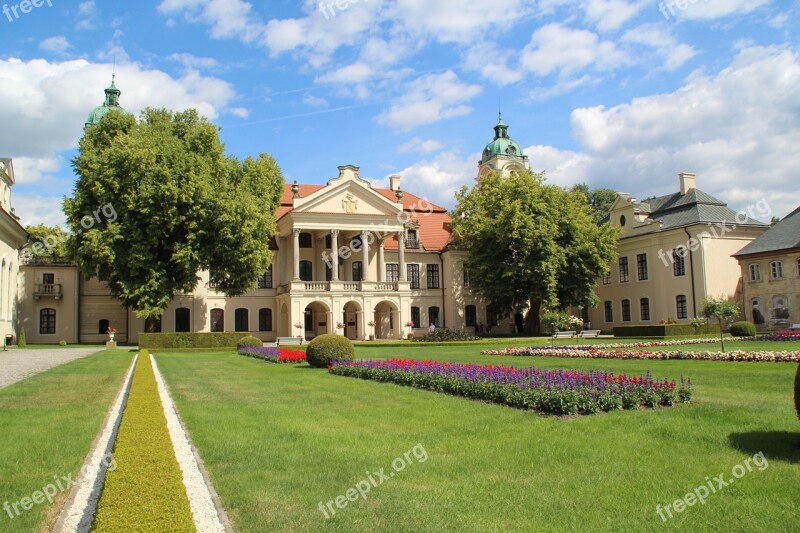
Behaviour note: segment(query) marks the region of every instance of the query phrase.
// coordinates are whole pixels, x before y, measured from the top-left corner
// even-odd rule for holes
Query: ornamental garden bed
[[[467,364],[401,359],[386,360],[334,361],[328,370],[332,374],[407,386],[556,415],[586,415],[604,411],[645,407],[671,406],[678,402],[688,403],[691,398],[691,382],[682,378],[679,382],[654,379],[649,372],[639,376],[616,375],[609,371],[592,370],[587,372],[559,369],[519,368],[503,366]]]
[[[306,362],[306,353],[301,350],[292,350],[283,348],[267,347],[242,347],[238,349],[238,354],[259,359],[272,363],[301,363]]]
[[[496,350],[483,350],[481,355],[506,356],[523,356],[569,358],[604,359],[618,359],[671,360],[696,360],[742,362],[800,362],[800,351],[781,351],[777,352],[767,351],[754,352],[737,350],[729,352],[688,351],[675,350],[656,351],[613,349],[608,349],[608,345],[602,347],[587,345],[586,346],[564,347],[513,347]]]

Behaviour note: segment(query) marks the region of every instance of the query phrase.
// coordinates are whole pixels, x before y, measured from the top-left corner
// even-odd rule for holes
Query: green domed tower
[[[523,171],[529,169],[528,158],[524,153],[520,145],[508,136],[508,126],[504,123],[500,114],[498,124],[494,127],[495,135],[494,140],[489,143],[483,151],[482,157],[479,163],[479,176],[484,175],[490,171],[495,170],[507,175],[515,171]]]
[[[105,89],[105,102],[101,105],[95,108],[88,116],[85,124],[85,128],[99,123],[104,116],[110,112],[121,112],[127,114],[127,111],[122,108],[119,103],[119,99],[121,92],[115,85],[115,75],[112,74],[112,81],[109,87]]]

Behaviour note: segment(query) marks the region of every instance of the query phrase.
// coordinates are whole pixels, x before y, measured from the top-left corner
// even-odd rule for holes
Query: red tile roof
[[[409,213],[409,218],[419,224],[418,237],[425,251],[443,251],[451,240],[450,219],[446,209],[408,192],[404,191],[403,208],[405,212]],[[276,212],[276,219],[280,219],[293,209],[293,199],[292,184],[285,184],[281,202]],[[325,185],[300,184],[298,193],[299,197],[306,197],[324,188]],[[391,201],[396,201],[396,196],[392,189],[372,189]],[[385,239],[385,250],[397,250],[399,245],[395,236]]]

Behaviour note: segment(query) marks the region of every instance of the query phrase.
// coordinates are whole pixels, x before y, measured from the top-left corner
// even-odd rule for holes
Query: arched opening
[[[191,328],[190,315],[190,310],[184,306],[179,308],[175,309],[175,332],[190,332]]]
[[[362,314],[362,310],[360,305],[353,301],[349,301],[343,308],[343,320],[345,327],[343,331],[343,335],[352,340],[357,340],[362,330],[362,326],[359,326],[360,318]]]
[[[330,309],[322,302],[313,302],[305,308],[304,315],[304,331],[306,339],[313,339],[314,337],[328,333],[332,331],[329,321],[329,314]]]
[[[382,301],[375,307],[373,320],[375,323],[374,327],[375,337],[379,339],[399,339],[402,337],[399,310],[395,304],[389,301]]]

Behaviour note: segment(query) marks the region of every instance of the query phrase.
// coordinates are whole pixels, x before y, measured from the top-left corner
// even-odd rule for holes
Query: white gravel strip
[[[53,528],[53,533],[84,533],[89,531],[104,482],[106,472],[110,464],[116,467],[111,454],[114,444],[130,388],[133,374],[138,358],[138,353],[134,358],[121,389],[118,394],[107,416],[104,424],[84,462],[75,485],[71,489],[68,499]]]
[[[38,349],[23,349],[17,348],[6,351],[0,351],[0,388],[11,385],[17,382],[39,373],[100,351],[105,348],[99,347],[89,348],[60,348]]]
[[[227,529],[223,524],[223,520],[229,524],[220,506],[219,513],[215,504],[210,485],[201,472],[198,460],[189,441],[178,415],[168,390],[152,354],[150,354],[152,365],[165,414],[168,428],[178,463],[182,472],[183,482],[186,488],[194,523],[199,533],[213,532],[220,533],[233,530],[228,525]]]

